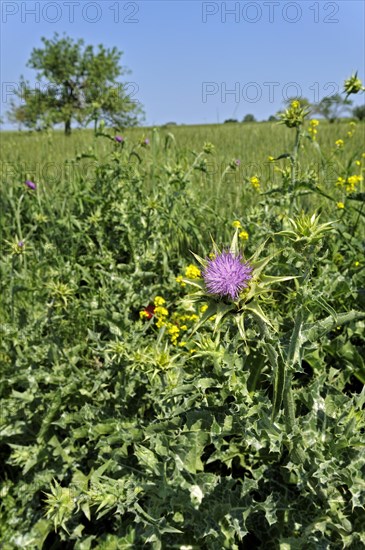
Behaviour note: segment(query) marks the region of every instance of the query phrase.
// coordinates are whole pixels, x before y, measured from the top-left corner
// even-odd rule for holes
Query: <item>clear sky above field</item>
[[[32,49],[41,45],[41,36],[51,38],[55,31],[66,34],[76,39],[83,38],[86,44],[103,44],[108,47],[116,46],[124,52],[122,63],[132,71],[124,80],[129,83],[127,91],[144,105],[147,125],[160,124],[172,121],[179,123],[207,123],[222,122],[228,118],[241,119],[250,112],[260,121],[281,109],[284,97],[302,95],[313,102],[341,90],[344,79],[356,70],[364,81],[364,4],[363,0],[328,1],[226,1],[130,1],[106,0],[10,1],[2,0],[1,76],[2,84],[2,114],[7,111],[10,99],[21,74],[31,81],[35,82],[35,72],[25,67]],[[356,96],[354,104],[361,104],[361,98]]]

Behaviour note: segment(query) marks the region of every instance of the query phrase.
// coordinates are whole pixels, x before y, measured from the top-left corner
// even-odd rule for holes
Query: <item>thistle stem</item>
[[[296,134],[294,146],[292,154],[290,158],[291,162],[291,181],[292,193],[294,193],[295,186],[297,173],[297,163],[298,151],[300,146],[301,136],[301,129],[299,125],[296,129]],[[291,217],[294,206],[296,206],[295,194],[294,199],[290,202],[289,207],[289,213]]]

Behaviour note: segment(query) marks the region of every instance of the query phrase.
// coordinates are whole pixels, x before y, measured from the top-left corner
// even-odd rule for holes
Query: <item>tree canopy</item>
[[[320,102],[313,107],[313,112],[322,116],[326,119],[331,123],[340,118],[343,114],[351,112],[352,101],[346,98],[344,98],[339,94],[335,94],[333,95],[324,97]]]
[[[43,47],[33,49],[27,66],[37,71],[37,86],[33,87],[21,76],[20,89],[17,94],[22,100],[20,105],[12,101],[9,119],[34,129],[40,129],[54,126],[55,124],[64,123],[65,134],[70,134],[73,120],[85,126],[93,121],[96,128],[98,120],[102,119],[117,127],[136,125],[142,112],[141,105],[128,93],[128,89],[136,87],[123,85],[118,79],[127,72],[119,63],[123,53],[116,48],[106,49],[103,45],[99,45],[96,50],[90,45],[85,46],[82,38],[76,41],[66,36],[60,37],[56,32],[52,39],[42,38]]]

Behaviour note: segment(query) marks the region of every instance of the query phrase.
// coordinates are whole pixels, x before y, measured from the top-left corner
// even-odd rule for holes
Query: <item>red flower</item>
[[[143,310],[147,316],[148,319],[151,319],[154,314],[155,310],[155,306],[152,304],[150,304]]]

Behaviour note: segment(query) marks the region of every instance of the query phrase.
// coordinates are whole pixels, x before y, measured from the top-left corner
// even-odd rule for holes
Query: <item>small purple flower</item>
[[[36,184],[29,180],[26,180],[25,183],[26,186],[31,189],[34,190],[36,189]]]
[[[247,287],[247,283],[252,277],[252,268],[248,262],[242,263],[242,255],[235,255],[228,251],[224,251],[213,259],[209,260],[202,274],[206,287],[208,293],[220,296],[228,296],[233,300],[237,299],[241,290]]]
[[[144,141],[144,144],[147,145],[149,144],[149,140],[147,137]]]
[[[116,142],[121,143],[125,140],[124,139],[122,136],[116,135],[118,136],[114,136],[116,137],[114,138]]]
[[[240,159],[236,159],[236,160],[235,162],[237,166],[240,166],[241,162]]]
[[[19,241],[17,244],[17,245],[19,248],[23,248],[24,246],[24,241]]]

